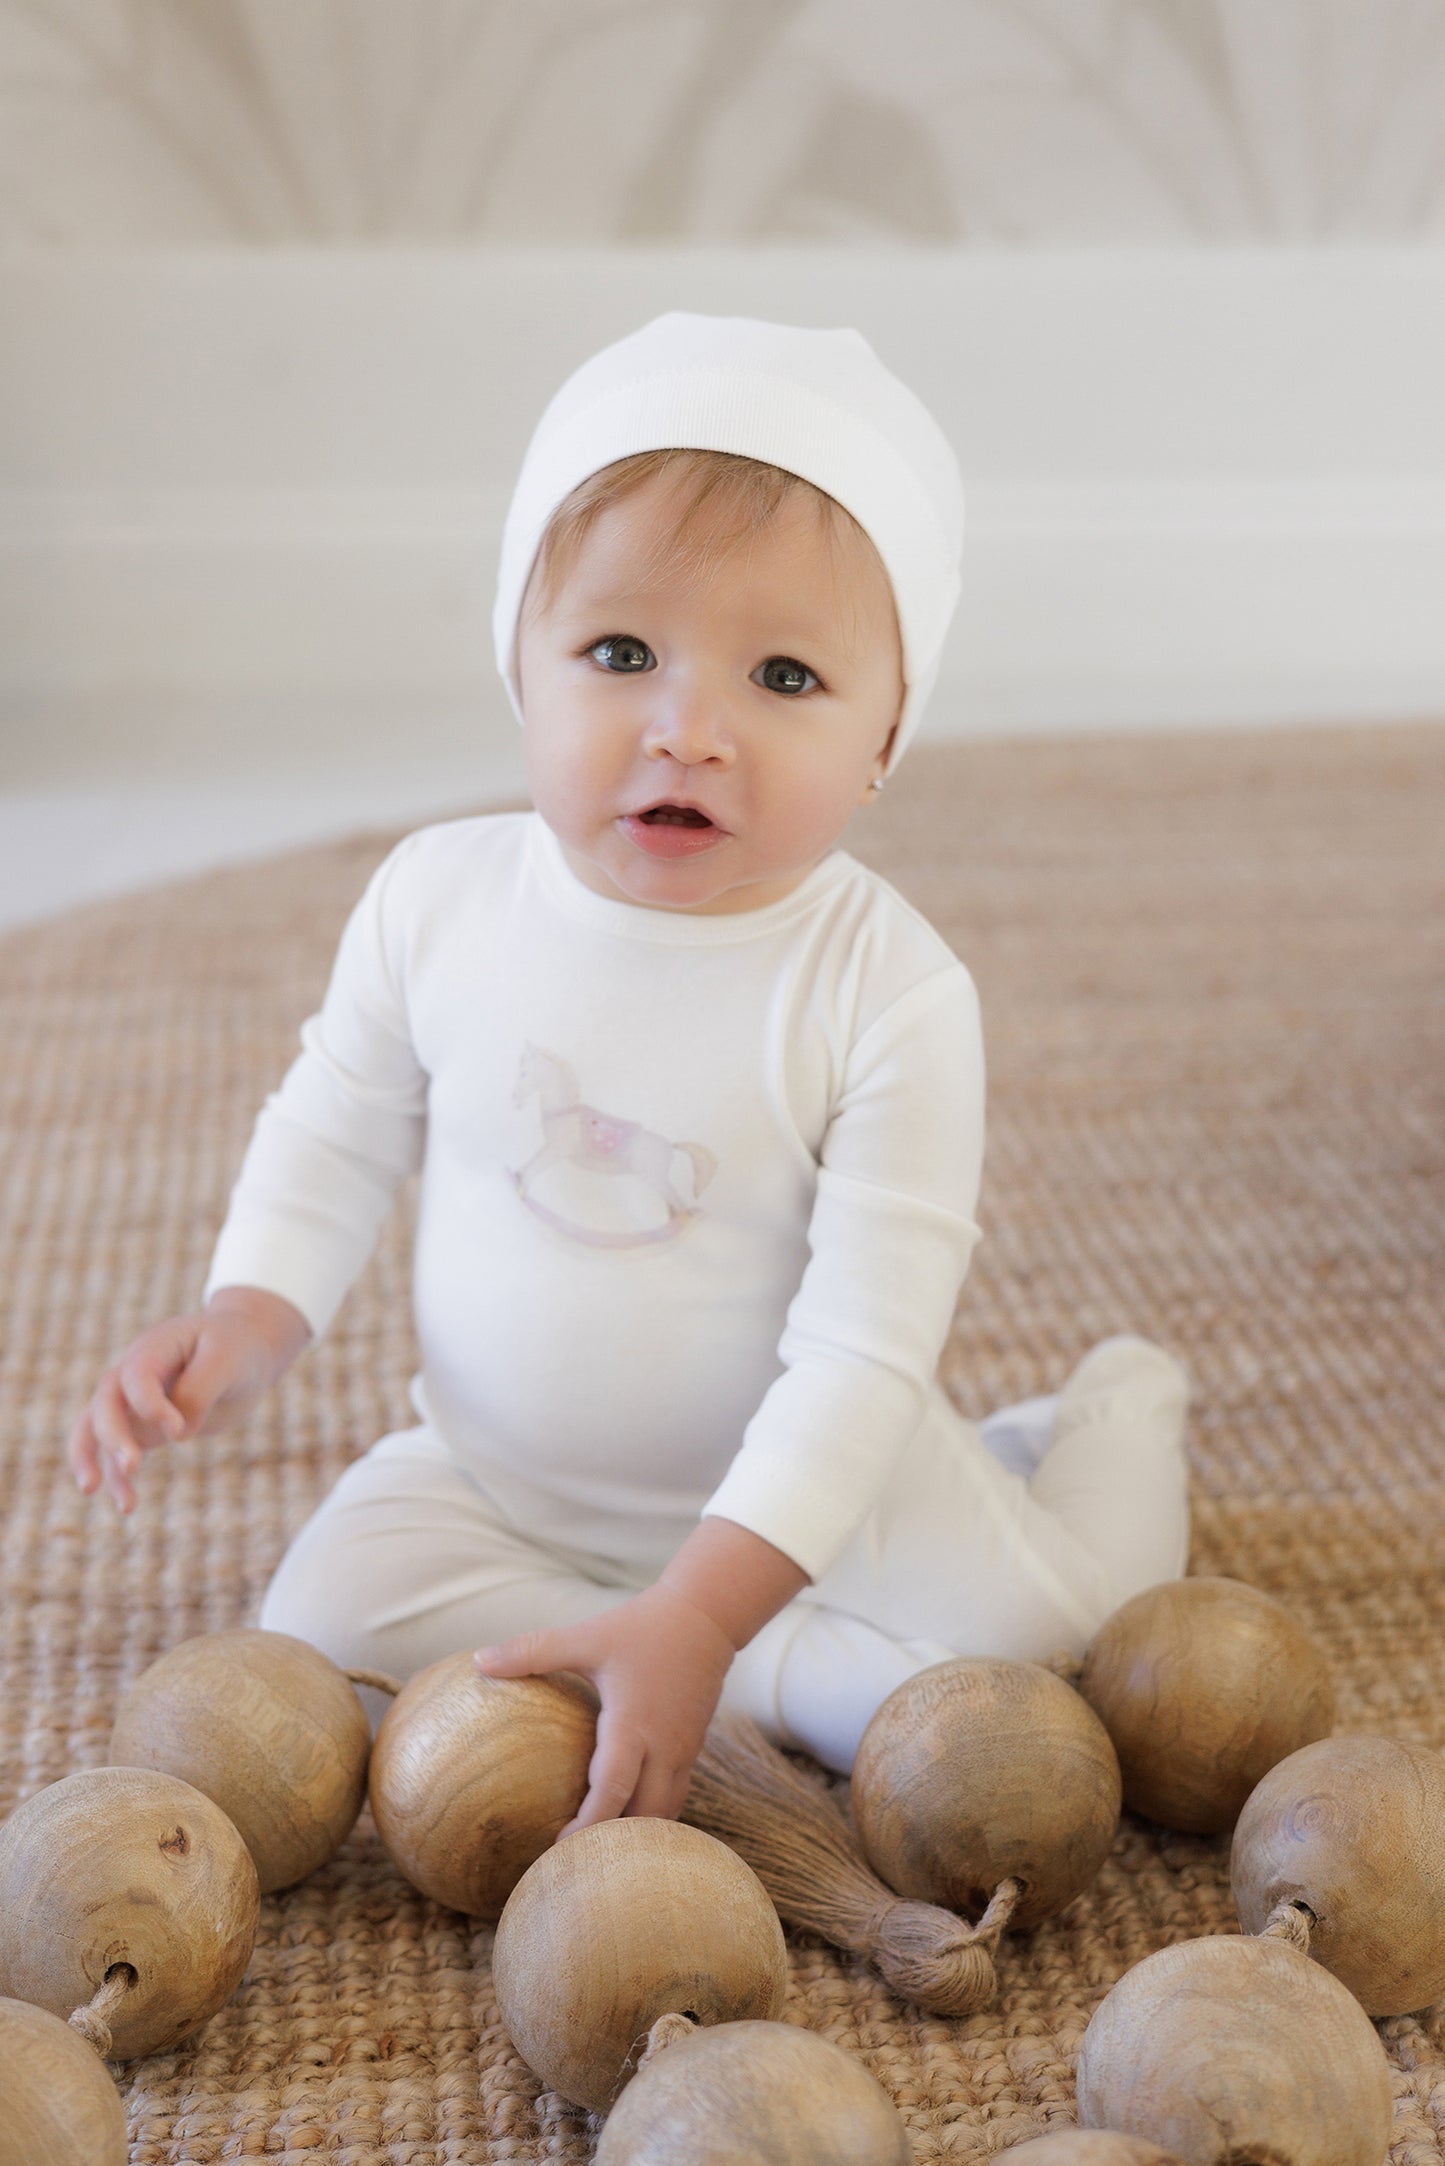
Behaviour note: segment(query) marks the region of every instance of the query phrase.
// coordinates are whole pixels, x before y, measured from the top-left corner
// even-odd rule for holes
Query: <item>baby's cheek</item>
[[[770,812],[775,822],[786,822],[787,835],[798,849],[820,857],[832,848],[851,816],[856,801],[851,768],[836,759],[805,775],[792,776],[774,793]]]

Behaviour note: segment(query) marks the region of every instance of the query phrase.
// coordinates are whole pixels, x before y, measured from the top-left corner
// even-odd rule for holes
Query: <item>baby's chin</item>
[[[818,859],[799,865],[753,869],[740,862],[738,838],[719,830],[718,843],[693,855],[675,858],[651,857],[621,834],[611,829],[586,843],[558,834],[568,864],[587,887],[613,900],[686,914],[732,914],[761,908],[788,895],[805,879]]]

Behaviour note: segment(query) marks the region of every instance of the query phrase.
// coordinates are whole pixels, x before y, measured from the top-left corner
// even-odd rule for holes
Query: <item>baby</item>
[[[520,721],[534,811],[449,820],[409,835],[376,871],[346,926],[322,1009],[301,1027],[302,1052],[259,1115],[198,1310],[148,1329],[100,1380],[69,1445],[75,1479],[129,1512],[144,1451],[240,1420],[336,1313],[405,1177],[421,1175],[413,1294],[420,1353],[412,1427],[384,1437],[350,1465],[281,1558],[258,1621],[314,1643],[340,1663],[406,1675],[463,1647],[493,1677],[571,1670],[594,1680],[602,1703],[588,1789],[573,1826],[624,1813],[676,1816],[707,1724],[721,1703],[845,1772],[873,1710],[909,1674],[957,1653],[1039,1658],[1082,1645],[1120,1600],[1186,1569],[1185,1376],[1166,1352],[1128,1335],[1094,1348],[1058,1394],[969,1423],[935,1374],[977,1235],[984,1077],[976,994],[966,967],[898,891],[836,845],[853,813],[872,804],[914,734],[957,598],[963,511],[957,464],[937,424],[858,333],[671,312],[591,358],[551,400],[528,449],[506,524],[494,621],[498,663]]]

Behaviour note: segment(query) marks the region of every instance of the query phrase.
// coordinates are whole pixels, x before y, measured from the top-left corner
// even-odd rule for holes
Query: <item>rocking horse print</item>
[[[544,1144],[521,1169],[508,1168],[522,1203],[534,1214],[573,1240],[597,1247],[636,1247],[676,1238],[698,1214],[698,1207],[679,1193],[672,1180],[672,1162],[682,1152],[691,1160],[694,1195],[700,1194],[717,1169],[717,1159],[705,1147],[694,1143],[675,1144],[662,1135],[579,1102],[575,1072],[564,1059],[529,1042],[523,1050],[512,1102],[519,1107],[533,1094],[540,1099]],[[540,1174],[562,1161],[588,1172],[632,1176],[652,1186],[667,1210],[666,1223],[621,1233],[590,1228],[564,1218],[531,1193]]]

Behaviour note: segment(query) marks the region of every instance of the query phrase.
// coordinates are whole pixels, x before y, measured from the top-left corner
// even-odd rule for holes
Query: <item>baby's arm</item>
[[[816,1585],[826,1575],[884,1495],[891,1475],[923,1419],[979,1229],[974,1218],[982,1163],[984,1073],[977,995],[966,969],[954,960],[902,993],[852,1041],[822,1146],[807,1236],[810,1254],[777,1348],[782,1366],[744,1431],[740,1448],[704,1509],[747,1528],[796,1560]]]
[[[216,1290],[204,1309],[167,1319],[145,1331],[101,1377],[70,1438],[67,1458],[80,1490],[89,1495],[102,1481],[118,1510],[127,1514],[136,1504],[132,1480],[143,1453],[163,1443],[218,1430],[244,1417],[262,1393],[281,1377],[312,1336],[306,1320],[288,1300],[258,1287],[230,1286]]]
[[[608,1612],[577,1626],[521,1635],[498,1647],[479,1649],[473,1659],[489,1676],[521,1676],[569,1669],[593,1678],[602,1700],[586,1798],[567,1830],[621,1814],[676,1817],[685,1801],[692,1767],[734,1656],[808,1581],[807,1574],[772,1543],[723,1517],[702,1519],[651,1588]]]
[[[144,1452],[170,1440],[215,1431],[243,1417],[311,1339],[323,1332],[368,1255],[399,1181],[419,1164],[425,1120],[425,1085],[392,974],[383,908],[388,887],[409,846],[404,843],[377,869],[346,925],[321,1010],[301,1025],[302,1053],[260,1112],[213,1256],[200,1308],[153,1325],[102,1375],[69,1441],[68,1460],[79,1487],[89,1495],[102,1482],[122,1513],[134,1507],[133,1479]]]

